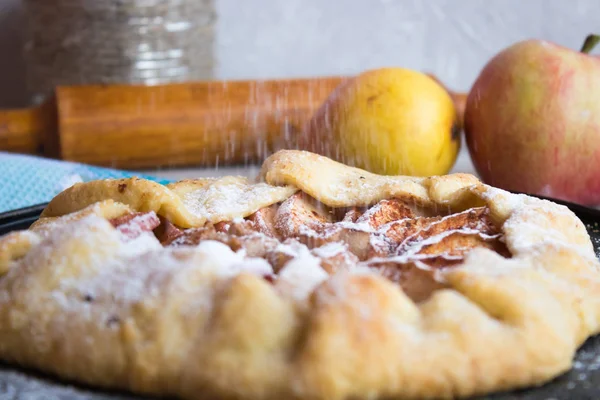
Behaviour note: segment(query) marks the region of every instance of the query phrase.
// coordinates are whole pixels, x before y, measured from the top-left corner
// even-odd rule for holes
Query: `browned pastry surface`
[[[142,393],[186,398],[303,399],[447,398],[462,397],[544,383],[570,368],[575,350],[586,338],[600,331],[600,269],[583,224],[565,207],[526,196],[516,195],[484,185],[471,176],[462,174],[425,178],[377,176],[306,152],[281,151],[264,163],[259,183],[235,177],[184,181],[164,186],[140,179],[95,181],[73,186],[58,195],[31,229],[0,237],[0,358],[99,387],[120,388]]]

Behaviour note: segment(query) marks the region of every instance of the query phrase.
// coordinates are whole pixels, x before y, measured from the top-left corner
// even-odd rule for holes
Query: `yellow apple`
[[[383,68],[365,72],[343,83],[335,89],[315,113],[300,138],[300,147],[375,173],[393,175],[425,176],[447,174],[454,164],[460,147],[460,134],[459,119],[452,98],[443,86],[427,74],[403,68]]]

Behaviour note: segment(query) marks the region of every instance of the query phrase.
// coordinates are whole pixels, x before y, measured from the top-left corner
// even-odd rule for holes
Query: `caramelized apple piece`
[[[434,291],[448,287],[447,285],[437,280],[435,276],[435,268],[429,268],[425,265],[413,262],[404,263],[398,262],[383,262],[369,265],[385,277],[398,284],[409,298],[416,302],[425,301]]]
[[[277,231],[275,227],[275,218],[277,213],[278,205],[275,204],[271,206],[262,208],[253,214],[246,219],[251,222],[253,226],[255,231],[259,232],[269,237],[278,237]]]
[[[343,243],[334,242],[312,250],[312,254],[320,258],[321,262],[321,266],[327,273],[332,274],[340,270],[348,270],[357,265],[359,261],[358,257],[349,250],[348,246]]]
[[[167,246],[197,246],[201,241],[208,240],[215,240],[223,243],[228,244],[229,240],[229,236],[221,232],[217,232],[214,226],[210,225],[205,227],[186,229],[182,234],[171,241],[164,244]]]
[[[180,236],[185,232],[177,227],[167,219],[163,217],[159,217],[160,221],[160,225],[154,229],[154,233],[160,243],[164,245],[173,241]]]
[[[356,223],[366,223],[373,228],[378,228],[391,222],[415,217],[413,211],[402,202],[396,199],[390,200],[383,200],[373,206],[360,216],[356,221]]]

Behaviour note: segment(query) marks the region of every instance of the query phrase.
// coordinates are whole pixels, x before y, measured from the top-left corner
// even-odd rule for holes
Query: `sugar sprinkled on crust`
[[[304,302],[317,286],[326,280],[329,276],[320,265],[320,259],[309,254],[303,253],[300,256],[289,261],[279,273],[276,287],[283,293],[290,296],[298,302]]]
[[[263,183],[249,184],[244,180],[223,178],[198,189],[183,194],[183,204],[187,209],[200,218],[213,222],[218,222],[247,216],[261,208],[288,198],[296,189],[289,187],[278,187]]]
[[[381,199],[393,197],[461,211],[486,203],[493,221],[499,224],[513,257],[509,260],[489,249],[474,249],[443,277],[446,285],[422,302],[416,302],[369,267],[368,262],[412,263],[429,273],[428,256],[455,257],[450,254],[419,254],[419,250],[455,235],[477,235],[490,240],[497,235],[481,234],[479,226],[439,232],[399,236],[407,244],[398,257],[371,258],[349,269],[328,274],[322,264],[324,258],[343,256],[348,250],[343,244],[318,242],[313,249],[292,239],[274,248],[290,258],[272,282],[262,278],[274,272],[270,264],[217,241],[205,240],[195,246],[164,248],[146,231],[129,242],[108,222],[103,210],[81,218],[61,218],[36,231],[40,239],[0,280],[0,317],[2,321],[0,356],[29,365],[44,367],[72,378],[104,377],[104,384],[159,394],[176,394],[193,398],[206,389],[219,396],[267,399],[301,397],[324,399],[399,397],[416,398],[466,396],[545,382],[569,368],[576,345],[600,329],[598,261],[579,256],[590,254],[591,245],[579,220],[563,208],[490,188],[463,177],[436,177],[419,179],[380,177],[346,169],[305,153],[287,152],[264,165],[265,178],[270,185],[300,185],[327,204],[343,207],[370,206]],[[206,181],[173,190],[199,218],[228,221],[245,216],[258,206],[264,193],[280,193],[267,201],[273,205],[288,198],[297,189],[272,186],[264,192],[236,179]],[[375,234],[391,225],[373,227],[363,222],[344,221],[341,229]],[[240,209],[235,201],[254,203]]]
[[[313,253],[317,256],[321,258],[333,257],[342,253],[348,252],[348,246],[341,242],[332,242],[324,245],[320,247],[313,249]]]

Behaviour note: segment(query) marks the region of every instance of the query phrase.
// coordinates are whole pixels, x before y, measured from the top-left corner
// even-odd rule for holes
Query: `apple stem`
[[[581,52],[587,54],[596,46],[599,41],[600,43],[600,35],[593,34],[589,34],[586,38],[584,42],[580,51]]]

